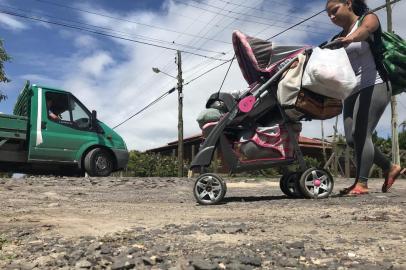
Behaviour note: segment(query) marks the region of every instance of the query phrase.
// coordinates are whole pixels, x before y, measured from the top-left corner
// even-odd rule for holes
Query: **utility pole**
[[[400,164],[399,146],[398,135],[398,129],[397,124],[398,120],[397,107],[397,101],[395,96],[391,96],[391,112],[392,116],[391,120],[392,140],[392,162],[395,164]],[[393,31],[392,24],[392,11],[391,2],[390,0],[386,0],[387,20],[387,29],[388,33]]]
[[[178,49],[177,54],[178,76],[177,75],[178,83],[177,87],[178,91],[178,177],[183,177],[183,148],[184,150],[183,140],[183,88],[182,70],[181,63],[181,53]]]

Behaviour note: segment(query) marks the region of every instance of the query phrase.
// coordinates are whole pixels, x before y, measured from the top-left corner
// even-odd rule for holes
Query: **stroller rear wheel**
[[[299,182],[299,186],[302,194],[307,198],[327,198],[331,193],[333,189],[334,185],[334,180],[330,173],[324,169],[310,168],[304,172],[301,177]]]
[[[210,173],[206,173],[201,175],[196,179],[193,192],[196,200],[199,204],[206,205],[210,205],[219,203],[224,197],[226,193],[227,189],[225,182],[222,178],[215,174]]]
[[[284,174],[280,179],[280,188],[283,193],[289,197],[296,198],[303,197],[303,196],[300,191],[299,184],[299,182],[300,174],[296,172],[289,172],[291,173]]]

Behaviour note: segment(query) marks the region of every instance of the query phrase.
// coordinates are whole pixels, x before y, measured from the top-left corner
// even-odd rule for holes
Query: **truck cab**
[[[108,176],[112,172],[125,168],[128,161],[128,151],[124,140],[112,129],[97,119],[96,111],[90,111],[72,93],[62,90],[33,84],[27,83],[20,95],[14,108],[14,115],[0,115],[0,170],[8,167],[8,171],[28,173],[49,173],[65,175],[87,173],[91,176]],[[8,131],[8,136],[3,131]],[[8,117],[8,121],[3,120]]]

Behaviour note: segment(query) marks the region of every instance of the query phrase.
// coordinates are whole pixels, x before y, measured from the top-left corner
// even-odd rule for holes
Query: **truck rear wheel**
[[[86,171],[89,175],[90,176],[102,177],[109,176],[111,173],[113,169],[113,161],[111,156],[106,150],[99,148],[95,148],[88,152],[85,158],[84,162],[84,166]]]

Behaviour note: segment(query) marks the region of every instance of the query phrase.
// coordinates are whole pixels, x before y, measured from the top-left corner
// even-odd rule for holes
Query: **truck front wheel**
[[[102,177],[109,176],[113,169],[113,161],[111,156],[107,151],[100,148],[95,148],[88,152],[86,156],[85,155],[84,166],[86,171],[89,175],[90,176]]]

